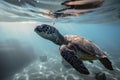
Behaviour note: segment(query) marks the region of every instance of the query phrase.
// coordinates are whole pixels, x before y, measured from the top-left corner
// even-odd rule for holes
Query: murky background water
[[[98,1],[97,2],[97,5],[94,5],[90,4],[90,6],[84,1],[88,1],[90,0],[84,0],[83,2],[85,3],[80,6],[70,6],[62,5],[60,4],[66,1],[64,0],[1,0],[0,3],[0,38],[0,80],[96,80],[95,78],[95,74],[99,72],[103,72],[107,75],[107,80],[118,80],[120,79],[119,74],[120,76],[120,53],[119,55],[120,49],[120,26],[119,28],[120,22],[120,1],[118,0],[107,0],[103,2],[102,0],[98,0],[90,1],[92,3],[96,3],[96,2],[93,1]],[[43,24],[43,23],[53,25],[64,35],[69,34],[74,34],[85,37],[86,38],[92,41],[101,47],[104,51],[108,52],[109,58],[112,62],[115,70],[114,71],[110,71],[104,68],[100,62],[95,60],[93,64],[92,64],[88,62],[84,62],[86,66],[90,72],[90,75],[84,75],[79,73],[72,68],[66,64],[67,68],[63,65],[61,56],[59,53],[59,46],[58,46],[51,42],[40,37],[34,32],[34,28],[38,25]]]

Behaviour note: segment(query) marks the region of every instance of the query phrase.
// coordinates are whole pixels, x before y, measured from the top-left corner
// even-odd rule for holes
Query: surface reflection
[[[94,11],[94,9],[100,7],[104,1],[102,0],[68,0],[66,1],[61,3],[61,6],[65,6],[65,8],[58,10],[55,11],[49,10],[44,11],[44,13],[47,15],[42,15],[41,13],[41,16],[48,18],[58,18],[63,17],[76,16],[80,16],[80,15]]]
[[[94,9],[100,7],[102,5],[103,1],[104,0],[70,0],[66,1],[62,3],[61,4],[61,5],[65,5],[66,7],[66,8],[56,11],[57,12],[61,12],[65,14],[71,14],[73,16],[78,16],[85,13],[93,11]]]
[[[3,0],[5,1],[12,4],[19,6],[22,6],[27,4],[32,6],[35,7],[41,8],[45,7],[47,8],[39,11],[31,10],[30,11],[32,12],[39,13],[39,17],[40,16],[51,19],[52,18],[68,17],[71,16],[79,16],[86,13],[91,12],[96,8],[100,7],[104,1],[102,0],[68,0],[64,1],[64,0],[61,2],[60,0],[59,5],[57,5],[58,3],[57,4],[53,4],[51,5],[47,3],[45,4],[46,1],[29,0]],[[45,6],[47,5],[48,7]]]

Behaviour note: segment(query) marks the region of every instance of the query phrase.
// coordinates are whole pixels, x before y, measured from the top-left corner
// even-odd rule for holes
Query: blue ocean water
[[[90,12],[78,11],[80,12],[74,11],[73,15],[69,15],[65,16],[66,13],[65,11],[62,12],[64,17],[58,15],[57,19],[54,13],[58,10],[66,8],[67,7],[60,4],[66,0],[10,0],[1,0],[0,3],[0,37],[0,71],[0,80],[96,80],[95,78],[95,74],[101,72],[105,73],[107,78],[106,80],[120,80],[120,53],[119,55],[120,49],[120,26],[119,28],[120,22],[120,1],[118,0],[108,0],[104,1],[102,5],[96,8],[91,8]],[[108,53],[109,58],[112,62],[113,63],[114,71],[110,71],[104,68],[102,64],[98,61],[97,60],[92,64],[86,61],[84,63],[90,72],[90,75],[84,75],[79,73],[72,68],[67,68],[63,66],[62,62],[62,58],[59,52],[59,46],[58,46],[51,42],[42,38],[34,32],[34,30],[37,25],[41,25],[42,24],[47,24],[52,25],[58,29],[63,35],[69,34],[73,34],[81,36],[90,40],[97,44],[102,49]],[[68,11],[67,13],[72,13]],[[85,9],[85,10],[89,10],[90,9]]]

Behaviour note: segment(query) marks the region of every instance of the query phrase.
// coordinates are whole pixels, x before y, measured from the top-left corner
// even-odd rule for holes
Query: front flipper
[[[79,72],[83,74],[89,74],[89,72],[87,68],[86,68],[81,60],[79,60],[77,56],[76,56],[74,51],[69,49],[70,48],[66,48],[68,47],[64,45],[60,47],[60,51],[61,55],[67,62],[71,64],[73,68],[74,68]]]

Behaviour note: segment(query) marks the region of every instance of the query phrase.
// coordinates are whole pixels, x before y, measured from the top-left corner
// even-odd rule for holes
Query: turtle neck
[[[59,37],[54,41],[53,42],[58,45],[60,46],[64,44],[65,45],[66,45],[70,42],[66,39],[65,39],[63,35],[59,34]]]

